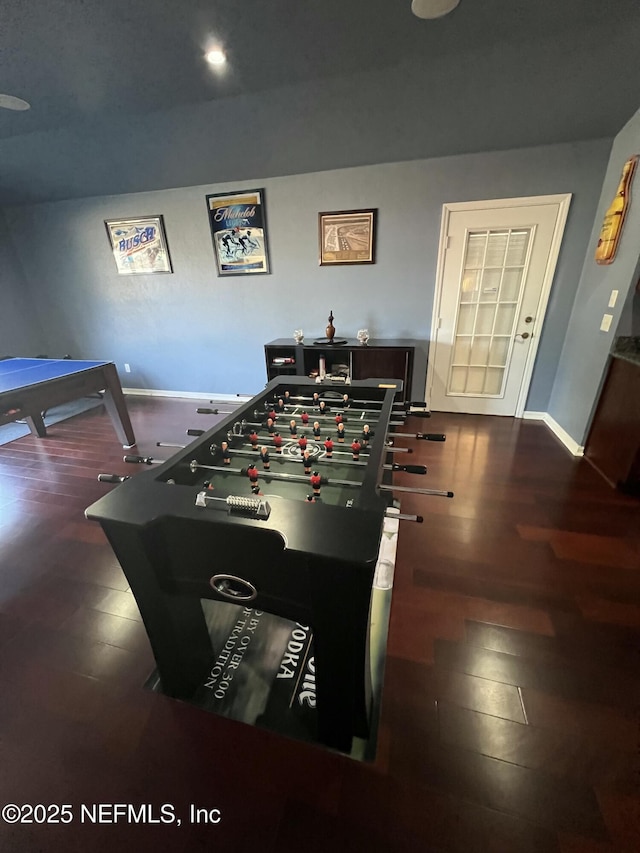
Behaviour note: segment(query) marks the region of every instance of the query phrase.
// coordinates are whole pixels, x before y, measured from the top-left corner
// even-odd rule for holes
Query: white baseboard
[[[547,412],[526,411],[522,415],[523,419],[530,419],[543,421],[569,451],[574,456],[584,456],[584,447],[578,444],[560,424]]]
[[[173,391],[154,389],[122,388],[124,395],[148,396],[169,397],[188,399],[193,399],[211,401],[213,400],[240,404],[248,401],[255,395],[242,395],[199,392]]]

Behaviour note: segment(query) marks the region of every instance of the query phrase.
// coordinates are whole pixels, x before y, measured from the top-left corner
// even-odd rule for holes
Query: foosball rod
[[[352,409],[342,408],[335,406],[333,408],[329,407],[323,412],[319,412],[312,409],[311,412],[299,405],[287,404],[284,410],[275,408],[273,409],[277,415],[285,417],[290,416],[293,418],[300,415],[296,415],[296,410],[305,411],[315,419],[326,417],[335,417],[331,412],[340,413],[345,413],[345,422],[347,419],[346,412],[354,416],[358,415],[360,420],[364,419],[364,415],[369,414],[375,417],[380,415],[380,410],[364,409]],[[400,411],[392,411],[391,416],[402,416]]]
[[[158,464],[164,460],[156,460],[151,457],[140,457],[126,456],[123,461],[133,463]],[[233,448],[229,448],[230,452],[235,453],[241,453],[247,455],[257,452],[257,448],[245,442],[244,447],[248,448],[246,451]],[[188,445],[164,442],[156,442],[156,447],[163,447],[175,449],[185,449]],[[410,448],[399,448],[387,447],[384,452],[391,453],[411,453],[414,451]],[[351,451],[343,451],[335,449],[331,452],[335,455],[352,455]],[[263,444],[267,445],[273,439],[264,439]],[[359,454],[368,458],[371,454],[362,452]],[[322,446],[312,442],[311,448]],[[323,461],[327,461],[327,457],[322,457]],[[385,469],[390,467],[384,465]],[[212,454],[216,451],[211,450]],[[268,445],[270,448],[274,445]],[[362,462],[363,465],[368,463]]]
[[[407,487],[379,484],[378,489],[386,491],[398,491],[416,494],[449,497],[453,497],[453,492],[439,490],[415,489]],[[259,472],[259,477],[264,480],[277,479],[308,483],[310,479],[305,475],[288,474],[269,471],[267,472]],[[199,470],[210,470],[225,473],[237,473],[243,475],[247,475],[247,470],[225,467],[198,464],[197,460],[192,460],[189,466],[192,472]],[[362,488],[362,482],[322,477],[321,485],[339,485]]]
[[[277,399],[290,400],[294,400],[304,402],[309,402],[316,406],[321,399],[328,403],[333,403],[336,407],[341,406],[347,409],[351,403],[367,405],[377,405],[383,407],[385,400],[364,400],[353,398],[349,398],[345,404],[342,398],[332,397],[326,399],[321,397],[317,402],[311,397],[307,397],[300,395],[291,396],[279,395]],[[399,407],[405,409],[414,407],[426,409],[426,403],[423,401],[406,401],[404,402],[392,402],[393,407]]]
[[[326,425],[328,421],[336,425],[335,416],[329,415],[319,415],[314,417],[312,422],[311,418],[307,424],[301,424],[301,429],[311,429],[313,421],[317,421],[322,424]],[[265,429],[266,423],[257,421],[252,422],[245,420],[235,422],[240,424],[242,428],[251,427]],[[400,421],[389,421],[387,426],[405,426],[404,422]],[[359,422],[357,421],[344,420],[339,422],[345,423],[345,431],[347,429],[346,424],[354,424]],[[297,419],[292,417],[288,418],[289,422]],[[377,427],[378,422],[374,423]],[[298,427],[297,422],[295,427]],[[367,423],[366,420],[363,425]],[[288,422],[286,425],[289,426]]]
[[[388,433],[388,438],[397,438],[395,437],[407,438],[415,440],[425,440],[429,441],[442,442],[446,441],[446,434],[430,433],[395,433]]]
[[[413,448],[409,448],[397,447],[399,448],[385,446],[384,453],[404,453],[413,454]],[[269,437],[261,437],[261,441],[256,446],[256,450],[260,443],[267,445],[274,440]],[[350,455],[350,451],[342,451],[335,449],[335,444],[333,453],[340,455]],[[309,443],[312,447],[317,446],[323,446],[321,442],[318,442],[312,439]],[[285,440],[288,444],[293,443],[297,444],[297,440],[294,438]],[[369,457],[371,454],[361,451],[361,455]],[[250,443],[245,442],[244,446],[253,447]],[[231,438],[237,438],[240,436],[232,434]],[[367,447],[371,447],[370,443]],[[339,446],[343,446],[341,443]]]
[[[392,464],[383,464],[383,469],[387,470],[418,474],[427,474],[427,467],[423,465],[402,465],[394,463]],[[281,454],[275,454],[270,457],[270,462],[290,463],[297,464],[302,460],[302,456],[298,459],[284,456]],[[369,462],[350,459],[351,460],[335,460],[335,464],[344,465],[354,467],[366,467]],[[255,459],[255,450],[229,448],[228,452],[232,454]],[[331,458],[324,457],[314,457],[313,460],[324,465],[333,461]],[[342,455],[351,455],[351,453],[344,451],[342,452],[333,450],[334,454],[338,453]],[[173,445],[162,445],[158,442],[158,446],[175,446]]]
[[[309,411],[298,406],[290,407],[289,408],[295,411],[288,412],[284,411],[274,412],[277,419],[272,418],[276,423],[276,419],[301,420],[302,413],[306,412],[308,416],[307,423],[328,419],[333,420],[339,416],[344,423],[350,422],[357,422],[368,421],[363,417],[367,410],[341,410],[337,409],[325,411],[324,413]],[[264,413],[264,418],[261,422],[259,419],[263,417],[263,413],[258,409],[254,409],[253,415],[259,423],[265,424],[267,419],[270,417],[270,412]],[[380,412],[371,412],[375,417],[374,423],[378,423]],[[295,410],[299,410],[298,414]]]

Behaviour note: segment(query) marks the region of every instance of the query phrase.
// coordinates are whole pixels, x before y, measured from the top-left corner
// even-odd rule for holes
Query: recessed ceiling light
[[[221,48],[214,48],[207,53],[205,58],[210,64],[215,65],[223,65],[226,61],[226,56],[224,52]]]
[[[0,94],[0,108],[4,108],[16,111],[24,111],[30,109],[30,104],[26,101],[20,98],[13,96],[4,94]]]
[[[459,0],[412,0],[412,12],[418,17],[424,19],[436,19],[444,16],[453,11],[459,3]]]

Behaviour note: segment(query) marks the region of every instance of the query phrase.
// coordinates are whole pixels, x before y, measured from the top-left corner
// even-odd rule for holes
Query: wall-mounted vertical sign
[[[605,215],[595,255],[596,264],[608,264],[613,263],[621,236],[625,218],[630,202],[630,189],[638,158],[638,154],[626,160],[616,194]]]
[[[208,194],[206,200],[218,272],[219,276],[247,274],[270,273],[269,265],[264,198],[264,189],[221,194]]]

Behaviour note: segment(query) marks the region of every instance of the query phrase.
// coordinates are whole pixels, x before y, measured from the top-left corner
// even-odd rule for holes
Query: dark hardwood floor
[[[83,510],[111,487],[96,481],[98,471],[136,473],[124,462],[109,419],[101,407],[50,428],[48,439],[23,438],[0,449],[0,804],[73,804],[73,824],[13,825],[0,821],[1,851],[83,853],[119,850],[336,853],[359,850],[437,853],[638,853],[640,838],[640,501],[612,491],[585,461],[572,458],[542,423],[498,418],[437,415],[412,427],[447,432],[447,443],[416,442],[412,461],[430,466],[425,486],[455,490],[455,499],[403,496],[402,511],[424,514],[424,525],[406,523],[401,529],[392,608],[377,761],[371,765],[217,717],[142,688],[154,662],[129,586],[98,525],[84,520]],[[141,454],[163,456],[155,441],[183,442],[186,427],[209,426],[213,419],[195,415],[196,400],[127,398]],[[162,804],[173,804],[183,825],[92,824],[81,821],[80,803],[149,803],[157,820]],[[218,825],[188,824],[187,805],[222,811]],[[406,485],[416,481],[401,473],[396,482]]]

